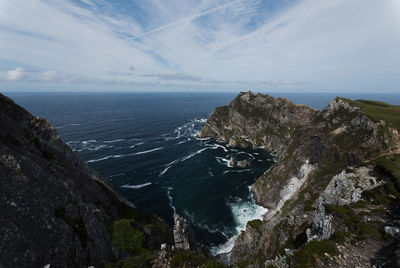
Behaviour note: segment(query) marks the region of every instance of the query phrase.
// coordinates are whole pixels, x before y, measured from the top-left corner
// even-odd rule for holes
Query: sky
[[[235,1],[217,0],[11,0],[0,0],[0,91],[38,90],[53,91],[240,91],[248,90],[261,91],[319,92],[400,92],[400,0],[239,0]]]

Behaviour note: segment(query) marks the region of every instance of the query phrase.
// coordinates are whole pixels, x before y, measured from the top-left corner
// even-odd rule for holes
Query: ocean
[[[228,104],[238,93],[29,93],[4,93],[34,115],[46,118],[55,126],[60,135],[70,147],[98,171],[126,198],[141,210],[156,213],[172,225],[174,212],[190,219],[198,242],[208,247],[215,254],[230,251],[234,240],[249,220],[260,218],[268,210],[257,205],[250,193],[249,187],[274,163],[274,156],[263,150],[239,149],[231,148],[214,140],[198,140],[195,136],[205,124],[207,118],[215,107]],[[286,97],[296,103],[302,103],[318,109],[325,107],[336,94],[294,93],[272,93],[273,96]],[[374,99],[400,105],[400,94],[340,94],[353,99]],[[242,169],[229,166],[229,159],[233,154],[239,160],[247,159],[251,163],[251,167]]]

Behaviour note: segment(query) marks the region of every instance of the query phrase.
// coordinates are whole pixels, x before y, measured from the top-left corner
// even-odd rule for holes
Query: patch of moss
[[[331,240],[336,243],[342,243],[346,242],[347,238],[350,237],[351,234],[348,232],[341,231],[338,231],[334,232],[330,239]]]
[[[171,267],[175,268],[186,267],[190,267],[211,268],[221,268],[225,267],[222,263],[216,260],[208,258],[201,253],[185,250],[176,250],[178,251],[173,251],[172,254]]]
[[[334,205],[329,204],[325,206],[326,212],[332,214],[336,214],[342,217],[344,217],[349,216],[353,214],[353,212],[351,208],[347,206],[344,206]]]
[[[398,189],[399,191],[400,181],[400,155],[395,155],[386,157],[379,158],[376,162],[376,164],[383,169],[391,173],[391,174],[395,179],[396,186]]]
[[[374,223],[366,222],[362,221],[360,217],[356,215],[353,215],[353,216],[346,218],[344,221],[349,230],[349,232],[353,234],[357,240],[364,240],[369,237],[376,239],[380,239],[381,235],[377,227]]]
[[[357,208],[361,209],[362,208],[366,208],[370,206],[370,204],[366,201],[361,199],[361,200],[358,201],[349,205],[353,208]]]
[[[251,228],[255,229],[257,232],[261,232],[262,228],[262,221],[258,219],[250,221],[249,220],[248,224]]]
[[[393,199],[393,198],[389,196],[388,191],[393,188],[389,186],[390,187],[384,186],[388,183],[381,185],[373,189],[365,191],[362,193],[362,197],[373,204],[378,205],[386,205],[390,203]]]
[[[136,256],[121,260],[116,263],[112,263],[105,265],[105,268],[136,268],[151,267],[151,263],[150,262],[152,258],[152,254],[149,252],[145,252],[140,255],[141,256]]]
[[[132,226],[135,221],[127,219],[123,219],[118,221],[117,221],[112,224],[112,241],[115,246],[131,254],[140,254],[144,250],[143,246],[145,241],[144,234]]]
[[[372,215],[378,215],[376,214],[380,215],[384,215],[386,212],[387,211],[383,208],[374,208],[376,209],[372,209],[369,214]]]
[[[352,101],[354,100],[344,99],[354,105],[358,107],[365,113],[372,118],[376,120],[383,120],[391,124],[399,130],[400,130],[400,105],[391,105],[383,102],[375,101],[364,100],[360,100]]]
[[[330,255],[334,255],[336,251],[336,248],[333,242],[328,240],[323,240],[321,241],[312,241],[308,243],[299,249],[299,251],[295,253],[295,256],[298,267],[317,267],[317,259],[324,261],[326,258],[325,253]]]

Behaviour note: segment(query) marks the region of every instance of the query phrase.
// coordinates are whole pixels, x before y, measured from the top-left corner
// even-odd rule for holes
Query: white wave
[[[207,119],[203,118],[197,118],[199,119],[195,119],[195,121],[203,123],[206,123],[207,121]]]
[[[236,199],[234,203],[228,203],[231,209],[235,222],[237,226],[235,231],[235,235],[234,235],[225,243],[219,246],[215,247],[211,249],[212,254],[215,255],[223,253],[227,253],[231,251],[234,245],[235,241],[241,232],[241,231],[245,230],[246,226],[248,222],[253,220],[258,219],[262,220],[263,215],[269,210],[265,208],[256,204],[254,199],[250,192],[251,201],[244,202],[240,199]]]
[[[181,141],[177,143],[175,144],[178,145],[179,145],[187,142],[191,139],[187,140]]]
[[[257,159],[251,154],[246,152],[241,151],[241,152],[236,153],[236,155],[243,154],[245,154],[249,156],[253,159]]]
[[[196,152],[190,154],[186,156],[173,161],[166,165],[164,166],[170,166],[175,164],[178,163],[185,161],[196,155],[201,153],[206,150],[210,148],[203,148],[201,149]]]
[[[183,137],[194,137],[198,138],[196,136],[200,131],[206,121],[206,119],[193,119],[186,123],[181,126],[177,127],[174,131],[174,132],[176,135],[176,137],[172,138],[168,138],[171,139],[175,139]]]
[[[156,151],[164,149],[164,147],[159,147],[157,148],[156,148],[149,150],[138,152],[131,155],[138,155],[145,154]]]
[[[214,174],[209,166],[208,170],[208,174],[211,178],[212,176],[213,178]]]
[[[174,188],[170,187],[164,187],[167,191],[167,196],[169,200],[169,204],[172,209],[173,209],[174,215],[174,217],[176,213],[176,209],[173,205],[173,201],[171,193],[171,190]]]
[[[185,209],[183,209],[183,213],[186,218],[188,218],[191,223],[195,226],[199,228],[204,229],[211,233],[215,234],[216,233],[220,233],[225,236],[227,235],[222,231],[217,228],[213,228],[211,227],[207,224],[198,219],[195,219],[195,218],[194,214],[189,212]]]
[[[144,142],[141,142],[137,143],[129,147],[130,148],[136,148],[134,147],[139,146],[143,144],[144,144]]]
[[[228,167],[232,167],[234,166],[230,165],[230,159],[226,159],[222,157],[215,157],[218,162],[218,163],[226,165]]]
[[[213,144],[212,150],[213,149],[221,148],[225,151],[223,152],[228,152],[228,149],[225,147],[219,144]]]
[[[146,183],[138,185],[130,185],[126,184],[121,186],[121,188],[137,189],[139,189],[153,184],[151,182],[147,182],[149,183]]]
[[[252,171],[250,170],[252,169],[243,169],[237,170],[231,169],[233,170],[227,170],[222,173],[225,174],[232,172],[237,173]]]
[[[58,129],[60,129],[65,127],[74,126],[79,126],[82,124],[76,123],[71,123],[73,124],[68,124],[60,126],[55,127]]]
[[[119,158],[127,155],[110,155],[108,156],[107,156],[97,159],[88,160],[87,162],[89,163],[102,161],[114,158]]]
[[[211,137],[200,138],[196,135],[200,133],[199,132],[194,135],[194,136],[196,140],[204,141],[212,139]]]
[[[88,140],[84,141],[70,141],[66,143],[71,147],[73,151],[77,152],[88,151],[97,151],[97,150],[113,148],[113,146],[112,145],[102,144],[97,142],[97,140]]]
[[[168,166],[162,170],[159,175],[159,177],[162,177],[168,170],[171,166]]]
[[[87,161],[88,163],[102,161],[114,158],[118,158],[131,156],[145,154],[156,151],[163,149],[165,147],[161,147],[157,148],[145,151],[128,154],[120,155],[111,155],[103,157],[102,158],[89,160]]]
[[[105,143],[114,143],[118,142],[125,141],[125,139],[118,139],[114,140],[107,140],[103,142]]]
[[[126,174],[124,173],[120,173],[112,175],[111,175],[106,178],[111,178],[116,177],[123,176]]]

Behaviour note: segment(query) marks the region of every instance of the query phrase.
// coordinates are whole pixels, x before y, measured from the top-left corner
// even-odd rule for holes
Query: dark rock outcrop
[[[114,246],[108,229],[111,223],[126,216],[139,215],[135,222],[141,228],[147,220],[153,223],[162,222],[157,216],[148,215],[144,216],[113,190],[103,177],[93,170],[64,143],[53,126],[45,119],[34,117],[7,97],[0,94],[0,222],[0,267],[43,267],[49,264],[53,267],[103,267],[106,263],[113,262],[126,255]],[[167,239],[150,233],[145,235],[151,245],[152,241],[158,249]],[[168,230],[166,226],[166,236],[168,237]]]

